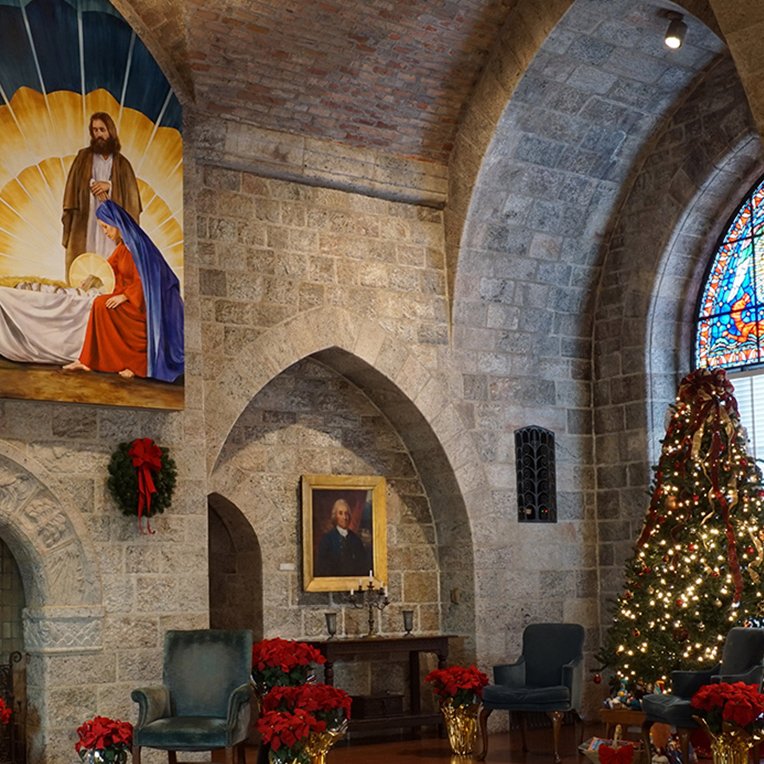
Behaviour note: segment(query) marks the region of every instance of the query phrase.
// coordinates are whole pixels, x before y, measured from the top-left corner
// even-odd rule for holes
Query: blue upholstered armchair
[[[546,623],[528,625],[523,634],[522,654],[517,663],[494,666],[494,684],[485,688],[479,722],[482,735],[482,751],[478,758],[482,761],[486,758],[488,746],[487,720],[493,710],[499,709],[520,714],[523,752],[527,752],[524,712],[544,712],[552,719],[555,763],[561,761],[558,750],[561,722],[565,712],[574,711],[578,720],[582,689],[584,628],[577,624]]]
[[[244,764],[244,747],[250,715],[250,678],[252,649],[252,633],[247,630],[167,631],[164,646],[163,685],[133,690],[131,698],[139,704],[139,717],[133,734],[133,764],[140,764],[142,747],[167,750],[169,764],[177,764],[177,751],[205,751],[225,748],[225,764],[234,764],[233,751],[238,745],[239,763]]]
[[[682,761],[688,764],[690,730],[699,726],[693,719],[694,712],[690,703],[692,697],[702,685],[719,682],[741,682],[760,686],[764,677],[764,629],[736,627],[727,632],[721,663],[707,670],[691,671],[675,671],[671,673],[671,694],[650,694],[643,697],[641,705],[646,717],[643,726],[643,739],[647,747],[650,743],[650,729],[654,723],[666,723],[676,728],[680,741]]]

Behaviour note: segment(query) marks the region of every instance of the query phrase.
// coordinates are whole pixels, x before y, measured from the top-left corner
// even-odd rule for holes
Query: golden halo
[[[69,272],[69,284],[73,287],[81,287],[85,281],[92,277],[99,280],[94,283],[91,288],[96,288],[102,294],[109,294],[113,292],[115,284],[115,277],[112,268],[105,258],[95,253],[86,252],[80,255],[72,262]]]

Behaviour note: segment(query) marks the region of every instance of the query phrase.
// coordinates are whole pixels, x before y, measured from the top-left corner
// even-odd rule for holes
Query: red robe
[[[138,377],[147,377],[147,344],[146,311],[141,280],[131,254],[124,244],[120,243],[109,257],[108,261],[115,273],[115,288],[113,294],[97,296],[92,305],[82,350],[79,359],[81,363],[96,371],[119,372],[128,368]],[[104,305],[110,296],[124,294],[128,299],[113,310]]]

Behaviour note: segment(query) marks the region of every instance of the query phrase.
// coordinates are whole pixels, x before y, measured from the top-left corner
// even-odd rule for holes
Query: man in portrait
[[[319,576],[326,576],[337,577],[366,575],[370,568],[370,559],[362,540],[354,531],[350,529],[351,513],[348,503],[343,499],[338,499],[332,506],[331,515],[332,529],[323,534],[319,542],[314,565],[314,575]]]
[[[97,223],[95,212],[100,203],[109,198],[126,210],[138,224],[142,208],[137,181],[131,164],[121,153],[121,146],[114,121],[107,112],[96,112],[90,117],[89,128],[91,139],[90,145],[79,151],[70,168],[66,182],[63,201],[63,244],[66,249],[66,278],[73,260],[84,252],[93,252],[107,257],[114,248],[114,243],[107,238]]]

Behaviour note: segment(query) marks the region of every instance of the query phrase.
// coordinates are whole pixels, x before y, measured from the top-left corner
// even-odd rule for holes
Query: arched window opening
[[[742,422],[748,432],[751,452],[758,458],[764,459],[764,177],[760,177],[748,192],[729,221],[717,243],[700,295],[696,317],[694,358],[696,367],[720,367],[726,369],[734,386]]]

